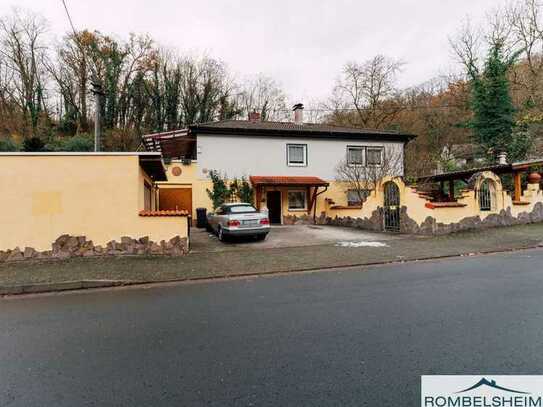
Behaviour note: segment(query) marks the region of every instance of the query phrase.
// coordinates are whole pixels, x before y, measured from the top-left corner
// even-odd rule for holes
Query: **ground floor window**
[[[361,206],[365,201],[369,195],[370,191],[365,189],[360,190],[356,190],[352,189],[354,190],[348,190],[347,193],[347,198],[348,206]]]
[[[301,210],[306,209],[306,191],[302,190],[298,190],[294,191],[288,191],[288,209],[291,210]]]

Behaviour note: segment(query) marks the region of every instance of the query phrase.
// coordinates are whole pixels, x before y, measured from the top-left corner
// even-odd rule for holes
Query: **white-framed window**
[[[287,166],[307,166],[307,144],[287,144]]]
[[[370,191],[365,189],[363,190],[356,190],[352,189],[354,190],[348,190],[347,193],[347,198],[348,206],[361,206],[366,200],[369,195]]]
[[[355,166],[356,165],[364,165],[364,152],[365,148],[361,146],[347,146],[347,164]]]
[[[383,164],[382,163],[383,148],[368,147],[366,151],[366,163],[368,166],[370,165],[374,165],[378,166]]]
[[[288,210],[305,210],[307,202],[306,190],[289,190],[287,194],[288,204]]]

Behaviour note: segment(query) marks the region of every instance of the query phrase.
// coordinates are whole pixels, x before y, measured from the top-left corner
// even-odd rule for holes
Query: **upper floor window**
[[[363,165],[364,163],[364,147],[356,146],[347,146],[347,164],[350,165]]]
[[[382,165],[382,161],[383,149],[381,148],[367,148],[366,155],[366,161],[367,165]]]
[[[288,166],[307,166],[307,144],[287,144],[287,162]]]

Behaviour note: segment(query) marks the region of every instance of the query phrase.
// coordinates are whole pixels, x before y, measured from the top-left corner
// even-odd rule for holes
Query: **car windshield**
[[[256,210],[253,206],[249,205],[237,205],[235,206],[231,206],[230,209],[230,213],[254,213],[257,211]]]

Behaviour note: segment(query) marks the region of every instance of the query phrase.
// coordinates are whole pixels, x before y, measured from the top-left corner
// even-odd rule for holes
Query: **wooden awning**
[[[419,177],[415,180],[418,182],[425,183],[445,181],[454,180],[466,180],[470,178],[473,174],[484,171],[491,171],[497,174],[511,173],[513,169],[512,164],[495,164],[497,165],[492,165],[469,169],[465,170],[455,171]]]
[[[139,156],[139,162],[141,167],[153,181],[167,181],[167,177],[163,163],[163,162],[159,154],[155,157],[151,156]]]
[[[146,150],[151,151],[160,152],[165,159],[177,159],[188,158],[195,159],[196,149],[196,138],[189,135],[187,129],[174,131],[157,133],[142,136],[142,140]]]
[[[543,158],[538,158],[529,160],[505,164],[497,164],[473,168],[464,170],[448,172],[432,175],[418,177],[416,182],[436,182],[454,180],[468,180],[473,174],[484,171],[491,171],[498,175],[503,174],[526,171],[532,167],[543,166]]]

